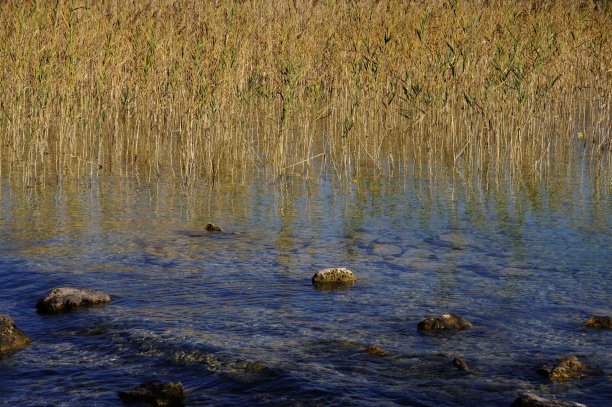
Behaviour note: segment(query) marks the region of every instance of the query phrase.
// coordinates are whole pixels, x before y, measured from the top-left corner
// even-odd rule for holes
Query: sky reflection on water
[[[100,179],[85,187],[69,183],[32,190],[21,189],[17,183],[2,180],[0,215],[0,312],[8,314],[36,341],[29,347],[0,360],[0,405],[122,405],[115,392],[152,378],[184,382],[192,405],[509,405],[520,393],[530,389],[541,395],[582,402],[590,406],[604,406],[612,397],[609,331],[582,329],[579,324],[591,314],[610,315],[611,222],[609,189],[598,189],[576,177],[529,189],[485,188],[476,184],[407,178],[361,179],[347,187],[324,180],[307,180],[297,177],[276,181],[255,181],[248,185],[186,190],[168,181],[149,186],[123,179]],[[91,287],[109,292],[114,300],[109,306],[55,316],[40,316],[33,310],[37,299],[55,286]],[[552,383],[536,374],[536,368],[573,353],[603,371],[601,375],[568,383]],[[346,266],[358,273],[359,283],[347,290],[320,292],[309,283],[314,271],[329,266]],[[432,335],[418,333],[415,326],[423,317],[450,312],[461,314],[474,323],[473,329],[452,334]],[[367,345],[379,345],[391,355],[375,358],[364,351]],[[474,369],[468,374],[451,365],[453,357],[460,356]],[[223,226],[226,232],[212,235],[203,231],[208,221]]]

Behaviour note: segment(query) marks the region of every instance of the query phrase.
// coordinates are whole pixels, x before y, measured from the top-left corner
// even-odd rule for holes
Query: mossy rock
[[[422,321],[417,325],[418,330],[431,332],[449,330],[461,330],[471,328],[472,324],[468,321],[462,317],[457,315],[451,314],[446,314],[436,317],[429,317]]]
[[[14,322],[8,315],[0,314],[0,355],[4,353],[15,351],[23,348],[32,342],[31,340],[24,332],[17,328]]]
[[[612,317],[606,316],[591,316],[581,324],[585,327],[592,328],[599,328],[612,329]]]
[[[375,357],[385,357],[389,355],[389,352],[388,352],[382,348],[376,345],[368,345],[365,349],[364,351],[369,355]]]
[[[357,280],[355,274],[350,270],[346,268],[326,268],[316,272],[312,278],[312,283],[315,287],[344,286],[350,286],[356,283]]]
[[[577,356],[571,355],[562,359],[551,369],[544,367],[538,369],[538,373],[554,381],[563,381],[596,375],[597,373],[596,369],[591,369],[588,365],[579,360]]]

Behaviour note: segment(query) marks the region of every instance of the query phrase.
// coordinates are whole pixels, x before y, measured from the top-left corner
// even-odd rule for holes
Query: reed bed
[[[108,1],[0,1],[0,169],[4,174],[19,174],[29,184],[48,176],[61,177],[106,173],[153,178],[169,175],[187,183],[244,180],[256,173],[272,176],[317,171],[351,180],[365,172],[434,174],[442,170],[454,174],[471,174],[509,181],[525,177],[544,177],[555,168],[588,156],[595,174],[609,181],[611,166],[610,116],[612,64],[611,8],[606,1],[373,1],[183,1],[163,0],[136,2]]]

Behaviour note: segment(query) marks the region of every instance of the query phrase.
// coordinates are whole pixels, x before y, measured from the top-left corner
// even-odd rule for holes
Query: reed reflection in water
[[[579,166],[557,177],[507,188],[471,179],[399,177],[359,179],[347,185],[334,179],[293,177],[272,181],[260,178],[247,184],[185,189],[171,181],[147,184],[124,178],[98,178],[84,184],[50,182],[26,189],[16,180],[2,179],[0,214],[0,308],[36,341],[29,347],[0,360],[1,405],[121,405],[116,392],[152,378],[184,382],[192,405],[508,405],[521,393],[530,389],[544,396],[580,401],[590,406],[604,406],[611,397],[609,333],[579,327],[587,315],[609,314],[610,213],[608,188],[581,176]],[[104,290],[114,297],[109,306],[55,316],[40,316],[33,311],[35,300],[54,286],[82,286]],[[603,372],[599,376],[555,384],[537,375],[537,367],[574,353]],[[345,266],[357,272],[358,283],[345,291],[316,291],[309,282],[315,270],[329,266]],[[422,317],[457,312],[472,322],[475,328],[452,334],[420,334],[415,327]],[[459,356],[472,368],[469,372],[458,370],[451,362]],[[222,225],[224,233],[204,233],[208,222]],[[368,345],[380,346],[389,355],[378,356],[367,353]]]

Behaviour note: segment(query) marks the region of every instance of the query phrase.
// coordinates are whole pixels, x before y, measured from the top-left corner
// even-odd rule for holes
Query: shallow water
[[[153,378],[184,383],[190,405],[412,405],[417,406],[508,405],[522,392],[533,391],[542,396],[578,401],[591,406],[606,406],[612,399],[611,332],[580,327],[588,315],[610,315],[611,209],[609,189],[594,190],[590,180],[575,176],[533,189],[486,188],[470,182],[449,186],[448,182],[413,178],[358,180],[344,187],[327,180],[253,181],[250,185],[186,191],[171,183],[147,185],[124,179],[100,179],[80,185],[66,183],[29,189],[2,179],[0,214],[0,313],[9,314],[34,341],[31,346],[0,359],[0,406],[122,405],[116,393]],[[56,286],[90,287],[106,291],[113,297],[111,305],[51,316],[36,314],[34,307],[37,299]],[[538,368],[573,353],[601,372],[597,376],[555,384],[535,373]],[[318,291],[309,282],[316,269],[341,265],[356,271],[359,282],[348,290]],[[415,327],[425,316],[458,313],[474,323],[474,328],[456,333],[422,334]],[[367,345],[378,345],[390,353],[383,358],[365,353]],[[224,227],[225,233],[207,234],[203,227],[211,221]],[[471,368],[468,373],[453,367],[453,357],[462,357]]]

